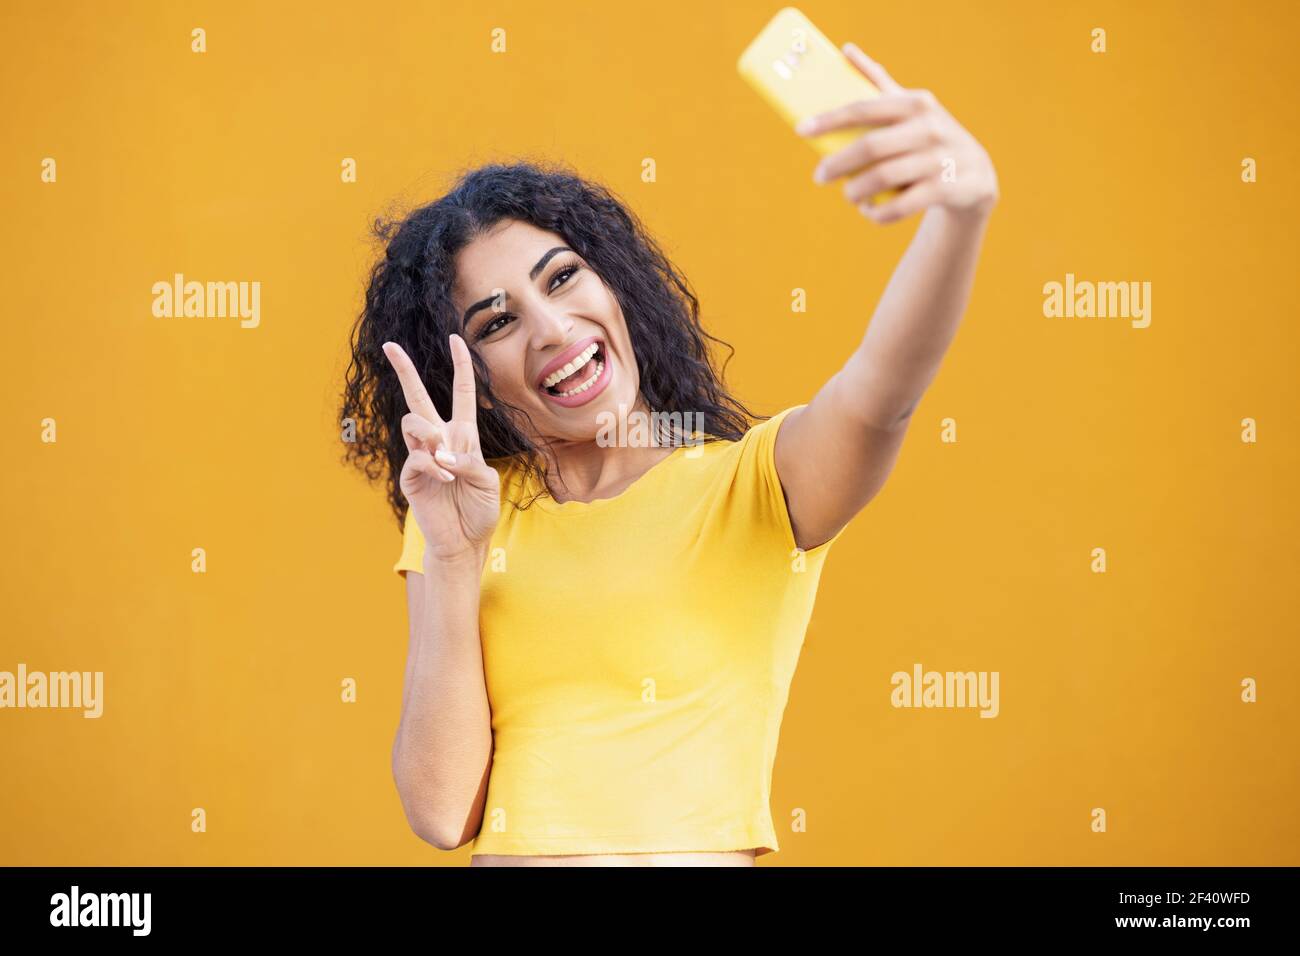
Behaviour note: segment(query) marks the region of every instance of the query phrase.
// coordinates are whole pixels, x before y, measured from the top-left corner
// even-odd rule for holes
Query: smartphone
[[[740,56],[737,67],[740,74],[784,119],[792,128],[803,118],[836,108],[852,101],[879,96],[880,92],[836,46],[797,8],[786,7],[778,11]],[[860,126],[835,130],[812,137],[801,137],[823,156],[836,152],[857,139],[870,127]],[[897,195],[897,190],[888,190],[873,196],[873,203]]]

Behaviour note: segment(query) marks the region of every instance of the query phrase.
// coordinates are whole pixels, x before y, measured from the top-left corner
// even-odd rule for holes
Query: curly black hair
[[[727,392],[722,377],[735,349],[703,330],[696,296],[635,215],[604,186],[581,177],[564,166],[531,162],[485,165],[464,173],[444,196],[405,215],[376,218],[371,232],[387,251],[371,268],[364,308],[351,331],[351,357],[341,404],[341,418],[352,422],[355,440],[347,442],[343,461],[360,467],[371,482],[386,477],[389,503],[401,527],[407,506],[398,481],[408,453],[401,431],[401,418],[408,411],[400,383],[380,346],[389,340],[401,345],[414,363],[440,415],[450,418],[453,365],[447,336],[460,331],[451,298],[455,256],[463,247],[505,219],[519,220],[559,235],[605,281],[622,308],[640,376],[640,392],[651,412],[694,413],[706,440],[738,440],[758,418]],[[478,407],[477,423],[483,456],[488,461],[519,457],[529,474],[542,473],[539,451],[511,420],[510,409],[492,392],[487,366],[470,346],[479,393],[492,407]],[[721,344],[729,352],[720,369],[716,369],[707,342]]]

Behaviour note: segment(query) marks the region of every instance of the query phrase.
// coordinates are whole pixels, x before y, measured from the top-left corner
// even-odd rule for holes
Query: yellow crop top
[[[614,498],[557,503],[547,494],[520,511],[505,499],[531,490],[510,461],[492,463],[502,474],[503,506],[481,581],[480,632],[494,746],[482,825],[471,854],[541,855],[736,850],[755,848],[757,856],[779,849],[770,808],[770,784],[782,717],[827,552],[842,531],[813,550],[798,552],[775,466],[774,441],[781,422],[797,405],[751,427],[740,440],[680,446]],[[408,509],[398,572],[423,571],[424,538]]]

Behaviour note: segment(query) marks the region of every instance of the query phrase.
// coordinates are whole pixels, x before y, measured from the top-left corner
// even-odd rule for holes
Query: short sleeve
[[[423,558],[425,549],[425,541],[417,523],[414,518],[412,510],[408,507],[404,522],[402,552],[393,569],[397,573],[405,578],[405,571],[424,572]]]
[[[753,504],[758,516],[772,527],[790,552],[798,550],[785,496],[776,467],[775,448],[778,431],[789,414],[806,405],[797,405],[786,409],[755,425],[742,437],[738,476],[740,488],[748,487],[756,499]],[[808,556],[819,556],[827,552],[831,546],[844,532],[847,525],[842,527],[828,540],[803,553]]]

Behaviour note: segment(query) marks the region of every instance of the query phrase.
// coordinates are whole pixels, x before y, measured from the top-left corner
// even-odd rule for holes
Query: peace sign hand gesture
[[[451,421],[442,421],[410,358],[397,343],[385,342],[382,349],[399,378],[409,410],[400,423],[408,454],[399,482],[426,543],[425,561],[450,562],[473,559],[482,564],[500,512],[500,483],[497,471],[486,463],[481,453],[476,420],[477,409],[475,380],[470,353],[462,338],[454,333],[449,338],[454,370]]]

